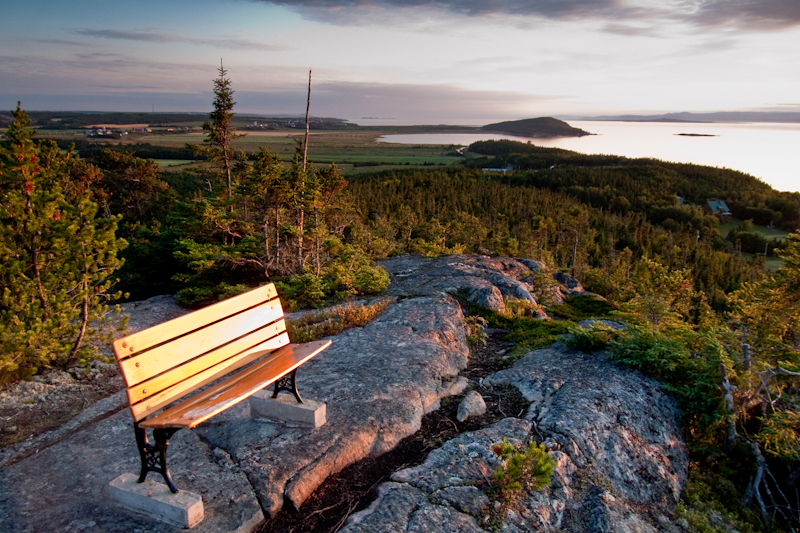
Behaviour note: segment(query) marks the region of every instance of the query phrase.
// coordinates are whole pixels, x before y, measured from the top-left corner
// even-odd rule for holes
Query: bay
[[[770,123],[661,123],[594,121],[569,121],[570,125],[595,134],[590,136],[547,139],[536,139],[489,133],[419,134],[387,135],[380,138],[381,142],[409,144],[445,144],[468,145],[479,140],[510,139],[542,146],[560,148],[590,154],[610,154],[636,158],[644,157],[682,163],[690,163],[738,170],[755,176],[779,191],[800,192],[800,162],[797,157],[800,146],[800,124]]]

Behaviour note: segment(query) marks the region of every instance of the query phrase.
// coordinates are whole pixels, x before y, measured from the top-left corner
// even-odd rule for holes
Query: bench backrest
[[[117,340],[112,344],[128,389],[128,396],[134,421],[139,421],[166,405],[219,378],[277,349],[290,344],[283,318],[283,311],[273,283]]]

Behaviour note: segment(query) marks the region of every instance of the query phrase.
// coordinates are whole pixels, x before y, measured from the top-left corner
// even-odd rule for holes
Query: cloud
[[[451,0],[440,1],[420,0],[252,0],[288,7],[313,20],[342,25],[384,24],[388,21],[395,22],[416,22],[430,19],[432,14],[436,12],[471,18],[515,17],[566,20],[598,17],[607,12],[628,9],[620,4],[620,0]],[[523,23],[521,19],[514,23]]]
[[[470,18],[512,18],[515,24],[523,24],[523,19],[568,20],[603,20],[612,22],[606,30],[627,35],[640,35],[640,29],[619,24],[623,21],[646,21],[655,22],[669,20],[684,22],[703,27],[723,26],[754,31],[781,29],[800,25],[800,2],[796,0],[518,0],[445,0],[441,1],[421,0],[250,0],[289,7],[306,17],[317,21],[341,25],[378,24],[400,20],[417,21],[426,19],[435,11]]]
[[[390,117],[396,119],[398,124],[423,124],[453,123],[456,119],[459,123],[480,124],[501,119],[521,118],[545,114],[552,104],[564,102],[568,98],[558,95],[534,95],[512,92],[471,90],[448,84],[425,85],[368,83],[337,81],[326,81],[313,84],[311,95],[311,110],[317,116],[331,116],[348,119],[358,122],[361,117]],[[303,113],[305,109],[305,88],[301,86],[297,90],[253,91],[237,91],[237,106],[242,112],[261,113]]]
[[[320,11],[334,12],[345,10],[392,9],[401,8],[435,8],[471,17],[498,15],[511,15],[534,16],[553,19],[586,17],[622,7],[618,0],[498,0],[491,1],[481,0],[449,0],[434,2],[427,0],[255,0],[274,4]]]
[[[58,39],[36,39],[36,42],[39,43],[53,44],[61,46],[74,46],[83,47],[92,46],[90,43],[78,41]]]
[[[215,46],[221,48],[240,50],[271,51],[282,51],[287,49],[286,47],[273,45],[245,39],[194,39],[175,34],[161,33],[145,30],[127,30],[93,29],[86,28],[75,31],[80,35],[99,38],[155,43],[186,43],[205,46]]]
[[[363,122],[362,117],[377,117],[392,118],[394,124],[465,124],[478,125],[498,121],[556,114],[553,106],[568,101],[565,97],[549,95],[533,95],[492,91],[474,91],[451,85],[431,85],[362,83],[339,81],[327,81],[313,84],[311,96],[311,111],[314,116],[326,116],[348,119],[356,123]],[[121,86],[104,83],[92,83],[90,88],[67,81],[45,92],[18,91],[11,87],[0,86],[0,109],[11,108],[22,94],[25,109],[121,111],[149,111],[154,104],[156,111],[208,112],[214,95],[209,90],[195,91],[166,90],[162,87],[138,84],[133,82]],[[305,115],[306,87],[301,83],[295,90],[273,85],[257,90],[236,90],[235,97],[237,103],[235,111],[240,114],[288,114]],[[0,56],[0,76],[2,72],[3,61]]]
[[[615,23],[608,23],[602,30],[606,32],[626,36],[641,36],[654,37],[658,36],[658,32],[654,28],[648,27],[638,27],[625,24]]]
[[[800,25],[800,3],[796,0],[706,0],[701,2],[698,10],[690,16],[690,20],[696,24],[707,26],[731,26],[748,30],[772,30],[788,28]]]
[[[47,93],[79,92],[89,95],[105,92],[124,91],[133,86],[141,86],[142,78],[159,85],[161,91],[189,92],[212,78],[213,70],[206,65],[191,64],[125,57],[112,54],[76,54],[70,58],[58,58],[36,55],[13,56],[0,54],[0,93],[23,95]]]

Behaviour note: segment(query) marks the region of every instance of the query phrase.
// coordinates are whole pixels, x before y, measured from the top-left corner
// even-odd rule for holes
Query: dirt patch
[[[391,451],[378,457],[365,459],[348,467],[327,479],[298,510],[293,509],[289,502],[274,520],[268,520],[258,533],[336,532],[343,526],[348,516],[369,506],[375,497],[375,489],[396,471],[421,464],[430,452],[462,433],[481,429],[507,417],[522,417],[530,404],[524,399],[516,388],[508,386],[488,388],[482,386],[482,378],[511,365],[511,360],[504,355],[514,344],[505,340],[508,332],[501,330],[487,330],[488,335],[487,344],[473,349],[469,367],[461,374],[470,380],[469,390],[475,390],[483,396],[487,406],[487,412],[482,416],[460,422],[456,420],[457,408],[464,395],[455,396],[442,399],[441,408],[423,417],[420,431],[402,441]]]
[[[20,442],[56,428],[63,424],[78,414],[89,405],[124,388],[124,383],[119,373],[117,364],[107,364],[96,361],[85,367],[71,368],[67,371],[55,370],[48,370],[29,381],[17,382],[0,390],[0,447]]]

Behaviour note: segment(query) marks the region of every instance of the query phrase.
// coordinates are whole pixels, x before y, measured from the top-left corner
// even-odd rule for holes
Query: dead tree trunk
[[[300,208],[298,220],[298,246],[297,265],[298,271],[302,271],[304,260],[303,246],[304,220],[305,183],[307,162],[307,155],[309,131],[310,89],[311,91],[311,68],[309,71],[309,77],[307,98],[306,121],[306,129],[303,148],[303,154],[302,181],[300,188]]]

